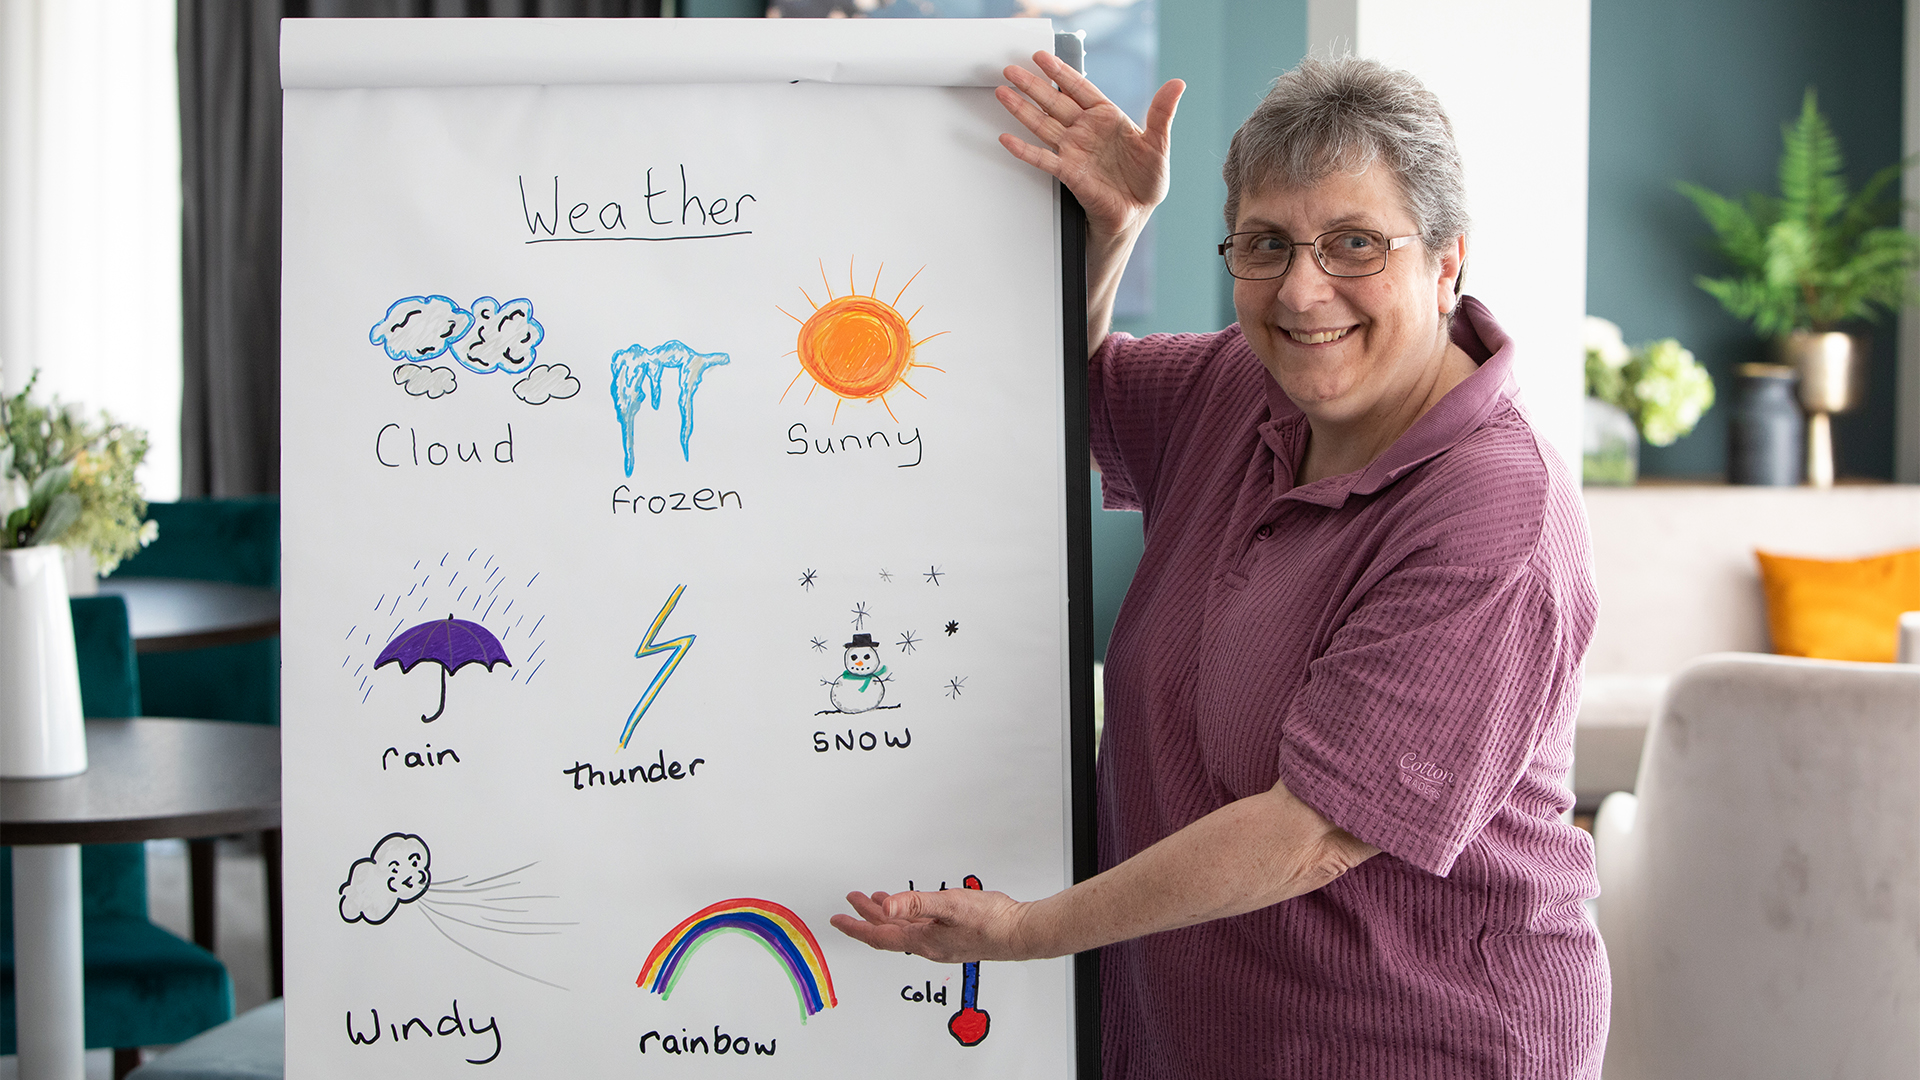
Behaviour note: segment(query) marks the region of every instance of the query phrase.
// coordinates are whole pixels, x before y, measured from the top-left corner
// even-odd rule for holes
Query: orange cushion
[[[1788,557],[1756,550],[1765,595],[1773,650],[1777,654],[1840,660],[1891,662],[1896,658],[1900,613],[1920,609],[1920,552],[1919,548],[1856,560],[1835,561]]]

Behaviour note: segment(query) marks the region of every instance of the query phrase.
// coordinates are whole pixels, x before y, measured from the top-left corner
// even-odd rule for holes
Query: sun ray
[[[912,275],[897,294],[892,303],[897,305],[907,288],[911,286],[914,280],[916,280],[920,273],[924,271],[925,267],[923,266]]]
[[[876,271],[874,282],[871,287],[868,295],[871,297],[877,297],[877,289],[881,274],[884,269],[884,263],[882,263]]]
[[[940,331],[914,342],[913,345],[916,348],[925,342],[937,337],[943,336],[951,331]]]
[[[803,286],[798,288],[802,293],[803,297],[807,299],[814,312],[817,312],[821,306],[813,301],[810,295]]]
[[[884,397],[878,399],[895,423],[899,423],[898,418],[893,412],[890,405]]]
[[[924,305],[915,309],[914,315],[909,316],[906,321],[910,325],[914,318],[916,318],[924,309]]]
[[[806,374],[805,370],[803,367],[789,383],[781,396],[780,400],[784,402],[787,393],[791,391],[792,386],[799,381],[800,378]],[[811,391],[808,392],[810,397]]]
[[[834,299],[831,289],[830,283],[826,277],[824,270],[824,262],[823,258],[819,262],[819,268],[824,286],[825,286],[829,302]]]
[[[777,310],[790,318],[804,326],[805,320],[798,317],[787,311],[783,308],[776,304],[775,306]]]
[[[849,290],[848,295],[857,295],[857,286],[854,279],[854,268],[855,258],[850,255],[849,262]]]
[[[902,377],[899,381],[900,384],[924,399],[927,396],[916,389],[912,384]]]
[[[947,370],[935,365],[916,362],[909,365],[910,368],[924,368],[943,373]]]

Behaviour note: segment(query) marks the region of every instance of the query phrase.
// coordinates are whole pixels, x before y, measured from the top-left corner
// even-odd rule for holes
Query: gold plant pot
[[[1795,331],[1776,343],[1779,360],[1795,369],[1800,377],[1798,394],[1802,407],[1808,412],[1806,481],[1814,487],[1829,488],[1834,483],[1834,460],[1830,416],[1849,411],[1858,407],[1865,395],[1870,341],[1863,335],[1834,332]]]

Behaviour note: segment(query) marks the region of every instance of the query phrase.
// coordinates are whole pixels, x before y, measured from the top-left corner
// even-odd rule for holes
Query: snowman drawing
[[[850,714],[862,713],[878,708],[898,708],[883,705],[888,670],[879,657],[877,644],[869,633],[857,633],[844,647],[842,676],[828,682],[833,710],[822,710],[821,714],[836,712]]]

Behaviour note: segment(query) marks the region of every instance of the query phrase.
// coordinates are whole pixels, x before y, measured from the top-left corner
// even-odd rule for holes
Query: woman
[[[1147,548],[1110,643],[1098,790],[1101,875],[1040,901],[967,891],[849,896],[860,918],[836,916],[839,929],[869,944],[949,962],[1047,957],[1101,947],[1107,1077],[1597,1077],[1609,995],[1604,953],[1580,902],[1596,893],[1589,839],[1565,821],[1579,668],[1596,610],[1578,488],[1514,401],[1513,345],[1481,304],[1457,293],[1467,245],[1460,160],[1440,104],[1410,76],[1361,59],[1308,60],[1283,77],[1235,137],[1227,161],[1227,259],[1239,323],[1217,334],[1134,338],[1105,332],[1124,259],[1166,186],[1166,146],[1181,83],[1160,89],[1141,132],[1079,74],[1044,53],[1034,60],[1059,88],[1014,67],[1000,101],[1044,146],[1002,136],[1010,152],[1067,183],[1088,211],[1092,437],[1109,507],[1144,511]]]

